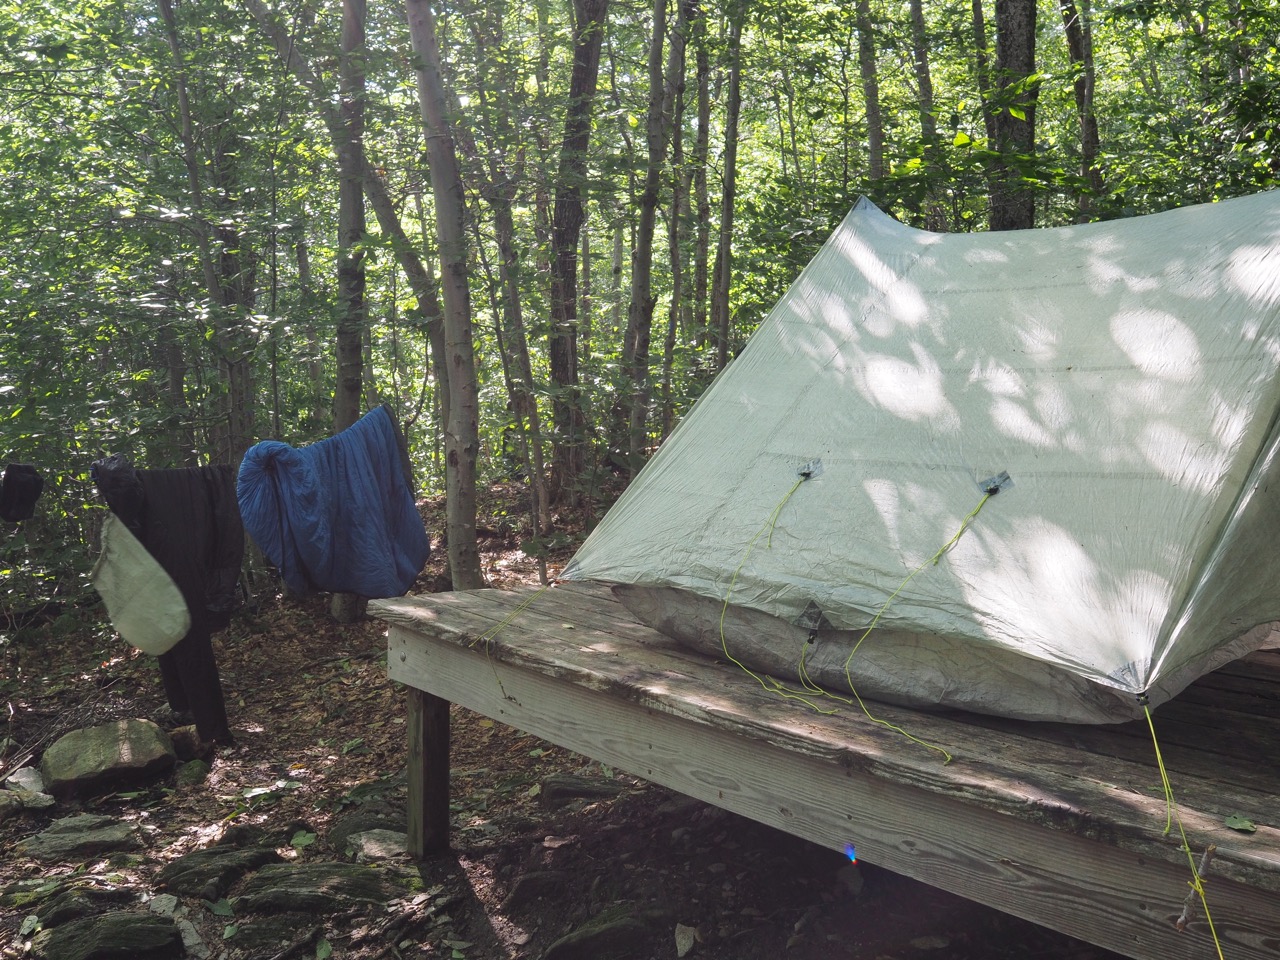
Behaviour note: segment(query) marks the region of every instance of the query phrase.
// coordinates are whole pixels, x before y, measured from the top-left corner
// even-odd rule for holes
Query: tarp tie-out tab
[[[1013,481],[1007,471],[1003,471],[994,476],[986,478],[978,483],[979,489],[985,494],[989,496],[993,496],[1014,485]]]
[[[815,601],[811,599],[799,616],[792,621],[794,625],[810,631],[811,637],[818,631],[834,629],[833,625],[826,617],[820,606]]]
[[[813,479],[821,475],[824,469],[822,461],[819,457],[807,462],[797,470],[797,475],[804,480]]]

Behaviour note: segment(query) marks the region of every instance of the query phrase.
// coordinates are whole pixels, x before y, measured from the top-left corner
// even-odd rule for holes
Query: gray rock
[[[347,849],[357,862],[380,861],[405,856],[407,849],[407,834],[400,831],[381,829],[375,829],[352,834],[347,838]]]
[[[25,790],[34,793],[44,793],[44,782],[38,768],[28,766],[19,769],[5,779],[4,784],[7,789]]]
[[[174,765],[175,755],[170,737],[151,720],[129,719],[74,731],[63,736],[46,750],[42,759],[41,770],[47,792],[57,796],[90,793],[113,788],[143,786],[168,773]]]
[[[119,911],[75,920],[51,929],[46,929],[37,934],[32,943],[32,954],[41,960],[179,960],[186,955],[180,932],[172,920],[144,912],[140,913]]]
[[[284,862],[274,849],[263,847],[240,848],[219,846],[190,853],[166,865],[157,876],[156,882],[158,887],[183,896],[196,896],[215,901],[221,898],[225,891],[247,874],[268,864]]]
[[[83,814],[57,820],[43,832],[19,842],[16,846],[18,854],[46,862],[83,859],[105,853],[137,849],[141,845],[136,829],[107,816]]]
[[[174,916],[179,907],[179,901],[177,897],[171,894],[162,894],[151,899],[147,904],[148,909],[157,915],[170,917]]]
[[[541,785],[540,800],[544,806],[553,808],[562,806],[580,799],[602,799],[614,797],[622,793],[626,789],[625,785],[609,780],[565,774],[553,774],[543,779]]]
[[[527,872],[521,876],[512,887],[503,904],[503,912],[507,913],[523,907],[548,896],[554,896],[563,891],[570,878],[568,872],[553,870]]]
[[[183,944],[189,957],[193,957],[197,960],[205,960],[212,956],[212,951],[201,937],[195,926],[189,919],[178,919],[177,924]]]
[[[603,912],[549,946],[541,960],[627,960],[652,956],[649,941],[649,914],[641,915],[624,905],[618,905]]]
[[[193,759],[178,765],[175,779],[180,786],[193,786],[203,783],[206,779],[211,769],[209,763],[201,759]]]
[[[332,849],[338,852],[346,851],[350,837],[356,834],[374,830],[404,831],[407,818],[403,810],[396,811],[381,809],[366,809],[357,811],[335,822],[328,831],[327,840]]]
[[[240,896],[234,900],[233,907],[237,913],[273,913],[288,912],[329,913],[347,909],[380,905],[401,892],[380,872],[364,865],[327,862],[268,864],[248,879]]]
[[[65,888],[31,911],[39,918],[42,928],[51,929],[72,921],[117,909],[135,900],[134,894],[126,889],[104,889],[89,885],[76,885]]]
[[[54,797],[45,793],[29,791],[21,788],[12,788],[3,792],[6,795],[11,795],[19,801],[23,809],[29,809],[33,810],[46,809],[54,805],[56,801]]]
[[[24,807],[23,801],[16,791],[8,790],[0,791],[0,822],[5,820],[21,811]]]
[[[224,942],[234,949],[236,956],[250,958],[268,958],[280,956],[299,957],[314,956],[314,950],[310,949],[323,934],[323,928],[312,915],[287,913],[273,916],[246,919],[238,921],[234,935]]]

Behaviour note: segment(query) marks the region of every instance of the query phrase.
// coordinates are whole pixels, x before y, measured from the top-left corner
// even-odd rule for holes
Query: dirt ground
[[[423,893],[384,915],[316,917],[293,951],[262,955],[264,960],[302,957],[491,959],[542,958],[551,945],[598,914],[617,909],[642,920],[641,931],[615,947],[619,956],[711,960],[883,960],[1112,960],[1104,951],[843,856],[636,779],[455,707],[453,754],[453,845],[450,853],[420,865]],[[315,843],[282,846],[285,857],[338,859],[329,834],[345,818],[364,812],[403,818],[405,729],[404,694],[385,678],[385,626],[373,620],[345,628],[330,622],[322,597],[298,601],[268,599],[239,617],[216,643],[236,744],[217,751],[204,783],[97,797],[45,813],[24,812],[0,824],[0,889],[18,880],[79,872],[150,896],[153,875],[166,863],[241,824],[288,836],[315,834]],[[164,718],[164,701],[155,664],[114,638],[94,610],[85,610],[0,645],[0,741],[9,740],[0,767],[17,765],[69,730],[123,717]],[[53,819],[84,809],[147,822],[153,842],[144,860],[42,865],[17,857],[13,845]],[[531,581],[537,572],[511,541],[496,538],[486,544],[486,573],[497,587]],[[215,943],[213,956],[246,957],[208,904],[196,904]],[[0,916],[0,958],[23,956],[20,917]],[[570,774],[615,795],[564,798],[548,788]],[[421,585],[438,584],[443,565],[435,559]],[[614,956],[605,946],[581,955],[561,949],[559,956]]]

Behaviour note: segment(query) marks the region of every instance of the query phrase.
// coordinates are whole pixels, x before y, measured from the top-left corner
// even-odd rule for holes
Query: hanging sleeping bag
[[[429,540],[415,503],[394,420],[385,406],[380,406],[335,436],[298,449],[279,441],[262,441],[247,450],[237,479],[237,495],[245,529],[292,590],[303,593],[313,590],[351,593],[370,598],[400,597],[409,589],[430,555]]]

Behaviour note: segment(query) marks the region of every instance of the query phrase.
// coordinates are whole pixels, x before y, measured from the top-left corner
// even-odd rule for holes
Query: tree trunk
[[[663,41],[666,30],[667,0],[654,0],[652,11],[653,21],[649,61],[649,98],[646,125],[647,162],[643,191],[641,195],[636,249],[633,253],[632,287],[623,357],[624,367],[629,368],[632,391],[629,407],[628,472],[633,478],[643,464],[648,438],[648,416],[651,397],[650,380],[650,347],[653,315],[656,299],[652,293],[653,246],[661,184],[677,91],[683,84],[685,28],[684,6],[680,6],[671,36],[669,56],[664,79]]]
[[[693,162],[696,221],[696,237],[694,255],[693,309],[694,343],[700,347],[708,341],[709,258],[711,205],[708,187],[707,169],[709,153],[710,101],[710,56],[707,48],[708,40],[707,19],[696,0],[691,4],[689,16],[693,31],[692,37],[695,47],[697,98],[697,129],[695,138]]]
[[[585,218],[585,192],[592,109],[595,96],[608,0],[574,0],[576,34],[568,104],[556,183],[552,225],[551,262],[551,331],[549,339],[550,373],[555,389],[553,400],[553,418],[556,441],[551,476],[552,499],[571,504],[577,499],[576,487],[585,467],[585,430],[578,370],[577,319],[577,250],[581,227]]]
[[[995,108],[989,44],[987,37],[985,16],[982,5],[982,0],[972,0],[971,4],[976,78],[984,127],[989,148],[993,148],[996,141]]]
[[[427,144],[440,257],[449,386],[449,414],[445,429],[447,547],[454,589],[472,589],[484,586],[476,537],[476,464],[478,452],[478,394],[469,300],[464,191],[449,125],[434,15],[427,0],[406,0],[406,11],[412,45],[418,60],[416,67],[418,91]]]
[[[255,344],[241,321],[254,304],[253,256],[234,227],[213,225],[207,216],[194,118],[189,96],[187,68],[172,0],[158,0],[158,8],[164,25],[166,40],[175,65],[181,141],[192,207],[196,212],[196,244],[211,311],[226,395],[225,417],[212,445],[211,459],[236,466],[254,437],[254,386],[251,359]],[[235,186],[232,154],[217,144],[213,145],[210,169],[216,196],[228,197]]]
[[[339,108],[342,130],[336,142],[339,183],[338,261],[336,354],[338,375],[334,401],[334,432],[340,432],[356,422],[361,414],[363,379],[363,337],[367,319],[365,303],[365,264],[361,246],[365,236],[365,213],[360,159],[363,141],[365,84],[364,63],[365,0],[343,0],[341,51],[339,59]]]
[[[442,315],[436,282],[401,224],[400,215],[381,175],[371,166],[360,141],[357,151],[361,183],[382,232],[392,239],[394,252],[417,301],[429,339],[433,373],[436,377],[444,410],[442,418],[447,421],[448,371],[444,361],[445,349]],[[319,77],[298,51],[289,32],[282,27],[261,0],[243,0],[245,7],[274,45],[280,58],[310,94],[312,104],[324,123],[337,152],[344,139],[345,126],[339,109],[332,105],[330,93]]]
[[[683,90],[677,95],[671,135],[672,154],[671,173],[672,197],[668,233],[668,255],[672,287],[666,332],[663,343],[662,364],[660,386],[660,438],[664,439],[670,433],[673,419],[672,377],[677,336],[685,300],[684,291],[685,282],[681,248],[685,222],[689,214],[688,193],[689,180],[686,176],[683,142],[683,129],[684,99]]]
[[[1093,106],[1095,76],[1090,19],[1089,0],[1080,0],[1079,8],[1073,0],[1059,0],[1063,19],[1070,57],[1074,73],[1073,90],[1080,127],[1081,149],[1081,175],[1084,187],[1078,199],[1078,222],[1087,222],[1093,206],[1104,190],[1102,173],[1098,163],[1100,144],[1099,128]]]
[[[738,130],[741,105],[740,79],[741,71],[741,36],[747,9],[745,0],[735,0],[730,9],[729,42],[729,86],[725,122],[725,144],[723,158],[723,177],[718,244],[712,283],[711,305],[711,324],[715,331],[717,347],[717,370],[723,370],[728,364],[730,316],[729,305],[729,290],[732,266],[732,239],[736,190]]]
[[[859,42],[859,63],[866,113],[868,153],[868,178],[873,185],[885,176],[884,151],[884,131],[879,94],[876,54],[869,0],[856,0],[856,20]]]
[[[1039,84],[1035,80],[1036,0],[996,0],[997,43],[996,78],[998,94],[995,116],[995,151],[990,186],[990,230],[1030,229],[1034,224],[1035,194],[1029,181],[1035,150],[1035,110]]]
[[[367,323],[365,299],[366,277],[364,255],[361,248],[366,229],[361,163],[364,121],[365,77],[365,0],[344,0],[339,63],[339,93],[342,134],[336,144],[339,183],[338,261],[337,282],[338,316],[336,336],[337,382],[334,399],[334,434],[341,432],[360,419],[363,396],[364,340]],[[330,613],[338,623],[355,623],[365,615],[365,600],[355,594],[339,592],[331,596]]]
[[[533,537],[539,537],[549,529],[550,510],[545,471],[544,440],[521,297],[521,260],[517,244],[513,208],[518,188],[505,153],[505,145],[515,141],[516,133],[512,127],[513,107],[505,91],[517,81],[511,76],[495,76],[489,67],[503,62],[503,57],[490,54],[490,46],[502,47],[501,17],[479,18],[470,25],[482,71],[479,79],[480,97],[493,119],[494,132],[484,160],[470,135],[459,131],[458,143],[481,181],[480,192],[494,214],[494,231],[499,254],[499,282],[502,288],[500,343],[504,368],[530,489]],[[490,91],[497,102],[489,103]]]

